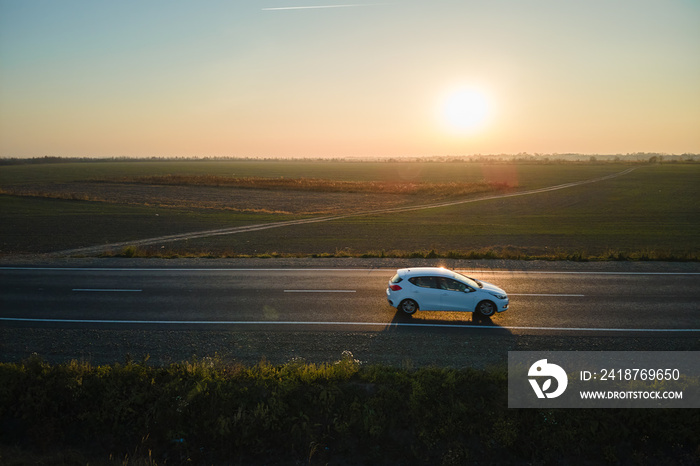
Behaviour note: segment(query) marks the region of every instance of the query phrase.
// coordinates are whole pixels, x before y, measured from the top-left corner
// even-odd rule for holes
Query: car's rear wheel
[[[418,304],[413,300],[409,299],[405,299],[399,304],[398,309],[404,313],[408,315],[411,315],[415,313],[419,308]]]
[[[496,311],[496,306],[493,302],[489,301],[482,301],[476,306],[475,312],[483,316],[488,317],[492,316]]]

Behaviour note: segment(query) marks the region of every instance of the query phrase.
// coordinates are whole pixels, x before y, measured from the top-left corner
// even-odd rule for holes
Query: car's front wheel
[[[409,299],[405,299],[399,304],[398,309],[404,313],[408,315],[411,315],[415,313],[419,308],[418,304],[413,300]]]
[[[496,306],[493,302],[489,301],[481,301],[476,307],[475,312],[483,316],[488,317],[492,316],[496,311]]]

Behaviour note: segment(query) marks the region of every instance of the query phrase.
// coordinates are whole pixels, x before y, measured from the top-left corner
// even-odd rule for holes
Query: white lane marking
[[[284,290],[285,293],[354,293],[357,291],[355,290],[296,290],[292,289],[290,290]]]
[[[391,323],[373,322],[346,322],[338,321],[334,322],[312,321],[182,321],[168,320],[162,321],[152,320],[107,320],[85,319],[52,319],[0,317],[0,321],[9,322],[69,323],[102,324],[128,324],[143,325],[147,324],[158,325],[291,325],[328,326],[368,326],[389,328],[396,327],[453,328],[485,329],[500,330],[521,330],[566,331],[630,332],[700,332],[700,329],[667,328],[661,329],[627,328],[595,328],[585,327],[581,328],[557,327],[535,327],[513,326],[454,324]]]
[[[12,270],[16,271],[27,270],[60,271],[117,271],[140,272],[165,272],[169,271],[178,272],[234,272],[238,271],[249,272],[324,272],[334,271],[343,272],[363,272],[394,271],[398,268],[372,268],[368,269],[362,268],[120,268],[98,267],[22,267],[2,266],[0,270]],[[538,271],[516,270],[480,270],[454,269],[474,274],[557,274],[584,275],[667,275],[671,276],[684,275],[693,276],[700,275],[700,272],[605,272],[583,271]]]
[[[580,294],[526,294],[512,293],[508,293],[508,296],[526,296],[547,297],[583,297],[586,295]]]
[[[142,290],[140,289],[72,289],[73,292],[142,292]]]

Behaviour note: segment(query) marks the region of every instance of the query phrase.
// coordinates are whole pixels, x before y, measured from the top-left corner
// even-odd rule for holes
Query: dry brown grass
[[[464,183],[460,182],[438,183],[411,182],[367,181],[346,181],[311,178],[293,178],[237,177],[228,177],[212,175],[158,175],[154,176],[122,177],[97,180],[114,183],[189,186],[230,187],[254,189],[303,191],[320,192],[340,192],[385,194],[455,196],[462,196],[476,193],[508,190],[513,188],[508,183],[486,182]]]
[[[184,198],[165,195],[153,196],[146,192],[138,193],[134,195],[130,193],[120,193],[115,190],[99,190],[89,191],[86,184],[80,184],[80,191],[69,190],[62,186],[48,187],[44,189],[30,189],[22,187],[15,187],[6,189],[0,188],[0,194],[22,197],[29,197],[49,199],[70,200],[97,202],[129,206],[139,206],[186,209],[214,209],[236,213],[257,214],[281,214],[286,215],[294,213],[287,210],[263,207],[237,207],[218,201],[208,201],[205,195],[200,195],[201,199]],[[309,212],[313,213],[328,213],[326,212]]]
[[[16,186],[0,189],[0,193],[14,196],[96,202],[130,206],[143,206],[184,209],[213,209],[229,212],[251,214],[310,215],[322,215],[372,210],[428,201],[430,196],[413,196],[392,194],[345,192],[321,192],[241,188],[234,186],[176,185],[163,185],[132,183],[89,182],[74,182]]]
[[[341,181],[312,178],[281,178],[247,177],[241,178],[207,175],[163,175],[104,178],[60,183],[38,183],[8,186],[0,189],[0,194],[27,197],[96,202],[132,206],[143,206],[186,209],[215,209],[223,211],[248,214],[321,215],[375,210],[406,205],[429,203],[448,198],[453,199],[488,192],[500,192],[512,189],[507,184],[482,182],[474,183],[450,183],[351,181]]]

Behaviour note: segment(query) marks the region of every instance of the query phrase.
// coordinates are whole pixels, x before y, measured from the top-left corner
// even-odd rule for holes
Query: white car
[[[495,285],[468,277],[459,273],[442,268],[432,267],[399,269],[391,279],[386,291],[389,304],[406,314],[410,315],[419,310],[434,311],[451,311],[476,312],[484,316],[491,316],[498,312],[502,312],[508,309],[509,300],[505,291]]]

